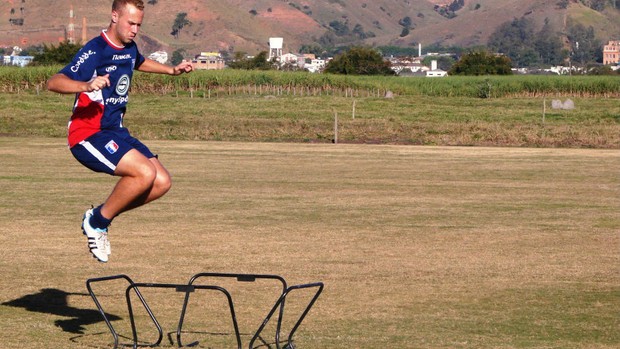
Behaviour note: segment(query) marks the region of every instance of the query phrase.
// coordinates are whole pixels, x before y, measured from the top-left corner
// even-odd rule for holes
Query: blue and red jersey
[[[68,130],[68,141],[70,148],[101,130],[109,130],[127,132],[122,123],[128,100],[128,94],[134,69],[138,68],[146,59],[138,51],[136,44],[132,42],[124,46],[117,46],[108,39],[106,32],[102,31],[101,35],[88,42],[76,55],[70,63],[59,72],[74,80],[88,82],[98,76],[109,74],[110,85],[98,91],[77,93]]]

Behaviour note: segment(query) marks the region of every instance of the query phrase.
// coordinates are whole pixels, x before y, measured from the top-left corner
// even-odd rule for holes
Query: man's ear
[[[118,12],[116,11],[112,11],[112,19],[111,19],[113,23],[117,23],[119,16]]]

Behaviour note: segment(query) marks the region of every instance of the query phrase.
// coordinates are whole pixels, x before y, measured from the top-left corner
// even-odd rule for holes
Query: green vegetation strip
[[[228,89],[217,91],[185,91],[162,93],[132,93],[124,123],[132,133],[142,139],[203,140],[261,142],[289,142],[328,143],[335,141],[336,117],[339,143],[353,143],[535,147],[593,148],[620,148],[620,105],[616,98],[572,98],[575,106],[574,110],[552,109],[552,99],[556,98],[564,103],[567,97],[513,97],[491,98],[416,96],[400,95],[390,98],[354,94],[350,91],[338,94],[308,94],[308,89],[287,92],[281,89],[264,90],[248,88],[229,94]],[[59,95],[44,91],[37,92],[31,90],[24,92],[0,93],[0,135],[65,137],[67,123],[74,100],[73,95]]]
[[[590,97],[620,97],[620,78],[612,76],[513,76],[453,77],[436,79],[424,78],[378,77],[337,75],[327,74],[312,74],[303,72],[249,71],[227,69],[219,71],[199,71],[178,77],[137,73],[132,84],[133,92],[166,94],[191,91],[236,94],[242,90],[246,92],[256,90],[256,93],[302,93],[301,88],[305,89],[304,94],[319,94],[342,95],[350,92],[365,96],[372,95],[377,96],[384,95],[387,90],[398,95],[487,98],[526,96],[530,97],[549,96]],[[0,92],[14,92],[26,90],[44,89],[46,80],[62,67],[36,67],[24,68],[0,67]]]

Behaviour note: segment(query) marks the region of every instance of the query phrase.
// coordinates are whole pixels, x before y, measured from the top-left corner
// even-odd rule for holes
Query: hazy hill
[[[285,51],[295,51],[303,44],[331,42],[342,44],[393,45],[406,46],[439,43],[446,45],[472,46],[486,43],[489,36],[500,24],[526,15],[541,25],[547,17],[559,33],[564,33],[569,19],[595,28],[598,38],[605,42],[611,39],[620,39],[620,11],[609,6],[601,12],[590,9],[583,0],[568,0],[567,8],[561,8],[559,0],[457,0],[398,0],[189,0],[183,1],[155,0],[146,5],[145,21],[138,42],[145,54],[160,49],[172,50],[184,47],[190,55],[201,51],[222,50],[254,52],[267,49],[268,37],[284,37]],[[93,37],[108,24],[111,1],[92,0],[0,0],[0,47],[25,46],[42,43],[55,43],[68,37],[69,11],[72,5],[75,16],[74,23],[76,40],[81,41],[83,20],[86,20],[86,38]],[[176,37],[171,34],[175,20],[180,13],[186,13],[191,24],[184,26]],[[439,6],[458,5],[455,11],[447,14],[435,8]],[[401,38],[404,26],[409,27],[409,33]]]

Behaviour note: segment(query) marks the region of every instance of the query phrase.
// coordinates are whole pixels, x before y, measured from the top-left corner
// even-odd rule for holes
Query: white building
[[[287,64],[296,65],[300,67],[300,68],[304,68],[305,62],[306,62],[305,57],[303,54],[285,53],[287,54],[283,54],[280,58],[280,61],[281,65]]]
[[[407,74],[426,73],[430,69],[424,65],[420,63],[396,63],[398,64],[393,64],[391,65],[391,69],[400,75],[401,74],[405,75]]]
[[[24,67],[34,60],[34,56],[21,56],[19,55],[22,51],[21,47],[15,46],[11,54],[3,56],[3,65],[7,65],[14,66]]]
[[[447,76],[447,72],[438,68],[436,59],[431,62],[431,68],[430,70],[426,72],[426,77],[443,77]]]
[[[3,64],[6,65],[24,67],[29,64],[33,60],[34,56],[3,56]]]
[[[315,58],[314,60],[313,58],[309,64],[305,64],[304,69],[305,69],[312,73],[317,73],[322,71],[325,67],[329,61],[330,59],[325,60],[320,58]]]
[[[148,57],[148,58],[156,61],[162,64],[165,64],[168,60],[168,53],[165,51],[158,51],[151,53]]]

